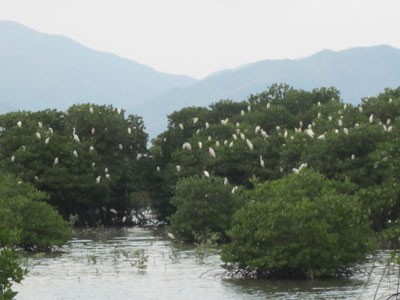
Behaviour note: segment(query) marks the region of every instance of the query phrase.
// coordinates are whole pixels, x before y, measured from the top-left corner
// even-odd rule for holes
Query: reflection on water
[[[382,277],[384,266],[380,263],[375,263],[372,274],[360,274],[351,279],[330,281],[277,281],[232,279],[224,277],[224,269],[220,268],[221,263],[217,250],[204,247],[197,247],[172,243],[155,230],[137,228],[121,229],[84,230],[76,232],[76,238],[60,253],[48,255],[38,254],[27,259],[29,274],[20,285],[13,286],[18,292],[17,300],[34,299],[148,299],[373,299],[377,286],[381,282],[376,299],[386,299],[390,293],[396,292],[397,282],[397,273],[387,273]],[[365,266],[367,271],[372,270],[372,263]]]

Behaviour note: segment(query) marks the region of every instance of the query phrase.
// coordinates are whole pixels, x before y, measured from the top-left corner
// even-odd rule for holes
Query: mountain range
[[[38,110],[48,108],[65,109],[75,103],[90,102],[100,104],[111,104],[143,117],[148,133],[153,137],[167,128],[167,115],[185,106],[206,106],[221,99],[244,100],[251,94],[261,92],[274,83],[286,83],[296,88],[307,90],[320,87],[336,87],[340,92],[344,102],[355,104],[360,103],[362,98],[380,93],[387,87],[394,88],[400,86],[400,49],[385,45],[353,48],[340,51],[324,50],[308,57],[292,60],[266,60],[244,65],[234,69],[222,70],[200,80],[186,76],[176,75],[159,72],[149,67],[113,54],[90,49],[66,37],[40,33],[17,23],[8,21],[0,21],[0,113],[15,110]]]

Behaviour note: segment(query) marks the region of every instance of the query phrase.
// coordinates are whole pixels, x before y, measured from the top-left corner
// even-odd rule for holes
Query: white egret
[[[19,121],[18,120],[17,125],[20,129],[22,127],[22,123],[23,122]]]
[[[136,157],[136,159],[137,161],[141,159],[142,158],[142,154],[140,153],[138,153]]]
[[[178,173],[179,172],[181,171],[181,166],[180,165],[176,165],[176,169]]]
[[[263,138],[267,138],[268,136],[267,132],[263,130],[261,130],[261,136],[262,134]]]
[[[89,148],[89,152],[93,152],[94,150],[94,146],[90,146]]]
[[[297,168],[293,168],[292,170],[295,174],[299,174],[302,169],[306,167],[307,167],[307,163],[303,163],[299,166],[298,170]]]
[[[238,188],[238,186],[234,186],[236,187],[233,187],[231,193],[234,194]]]
[[[123,150],[123,145],[120,143],[118,146],[120,150]]]
[[[95,128],[92,128],[91,130],[91,134],[94,135],[95,133]]]
[[[115,209],[112,208],[111,207],[110,212],[114,214],[118,214],[118,213]]]
[[[96,183],[99,184],[101,180],[101,176],[98,176],[96,179]]]
[[[343,132],[347,135],[349,134],[349,132],[347,128],[343,128]]]
[[[57,165],[59,163],[59,159],[60,158],[56,157],[53,162],[53,165]]]
[[[130,135],[132,132],[132,130],[129,126],[127,129],[128,134]]]
[[[228,118],[225,119],[220,121],[222,125],[227,125],[227,124],[229,120]]]
[[[260,132],[261,128],[259,125],[255,127],[255,134],[258,134]]]
[[[362,106],[359,106],[358,109],[360,113],[364,111],[363,110]]]
[[[199,141],[198,144],[199,149],[202,149],[202,145],[203,146],[201,141]]]
[[[45,140],[45,144],[49,144],[50,140],[50,137],[47,137]]]
[[[195,117],[191,120],[193,120],[193,125],[194,125],[198,122],[199,118],[197,117]]]
[[[109,181],[110,177],[110,174],[106,173],[108,174],[105,174],[105,176]]]
[[[237,135],[236,134],[232,134],[233,139],[236,140],[237,140]]]
[[[205,126],[207,130],[209,127],[209,123],[207,122],[205,122]]]
[[[209,147],[209,152],[210,156],[213,156],[211,157],[216,158],[216,153],[212,147]]]
[[[74,141],[79,142],[80,142],[79,136],[76,134],[76,130],[77,129],[73,128],[73,137]]]
[[[369,122],[372,123],[373,121],[373,119],[374,117],[372,113],[369,118]]]
[[[270,109],[271,104],[268,102],[266,108],[269,109]]]
[[[156,169],[157,172],[160,172],[161,170],[159,166],[157,166]]]
[[[42,122],[39,121],[38,123],[38,127],[41,128],[43,127]]]
[[[89,107],[89,111],[92,115],[94,112],[94,111],[93,107]]]
[[[241,110],[241,116],[244,116],[245,114],[244,110]]]
[[[260,158],[260,166],[263,168],[265,168],[265,163],[261,154],[259,158]]]
[[[305,130],[305,132],[309,137],[313,138],[314,137],[314,133],[312,129],[308,128]]]
[[[355,160],[355,154],[352,154],[351,157],[352,160]]]
[[[50,127],[49,126],[48,131],[51,135],[52,134],[54,133],[53,129]]]
[[[41,139],[41,134],[38,132],[36,132],[36,137],[39,139]]]
[[[188,142],[184,142],[182,146],[182,150],[187,150],[191,151],[192,149],[191,144]]]
[[[107,174],[109,171],[107,167],[104,169],[104,173]]]
[[[204,170],[203,173],[205,176],[206,177],[210,177],[210,175],[208,171]]]
[[[77,157],[78,157],[78,154],[76,150],[74,150],[73,153],[74,156]]]
[[[224,180],[224,185],[227,185],[229,182],[227,177],[225,177]]]
[[[14,162],[15,160],[15,156],[13,156],[15,155],[11,156],[11,162]]]
[[[246,139],[246,143],[247,143],[249,149],[252,150],[254,149],[253,143],[248,139]]]
[[[184,127],[182,123],[178,123],[180,124],[178,125],[181,130],[185,129],[184,128]]]

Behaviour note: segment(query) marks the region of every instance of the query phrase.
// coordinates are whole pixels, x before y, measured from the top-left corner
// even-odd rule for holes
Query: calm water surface
[[[76,237],[62,253],[49,255],[36,255],[27,259],[29,274],[20,285],[15,285],[14,289],[18,291],[17,300],[46,299],[172,299],[225,299],[374,299],[375,293],[379,284],[377,299],[386,299],[392,293],[396,292],[398,270],[385,271],[384,265],[380,262],[371,262],[362,267],[366,273],[361,273],[351,279],[331,281],[279,281],[231,279],[225,276],[217,250],[200,247],[177,245],[163,238],[159,232],[148,229],[131,228],[125,229],[84,230],[76,232]]]

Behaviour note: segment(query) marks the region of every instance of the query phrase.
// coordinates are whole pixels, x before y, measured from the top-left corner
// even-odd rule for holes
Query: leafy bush
[[[228,235],[233,240],[224,248],[222,258],[230,267],[254,273],[259,277],[266,276],[292,278],[309,278],[349,274],[354,263],[361,261],[372,248],[373,244],[371,240],[372,234],[366,213],[361,208],[356,197],[351,195],[352,185],[328,180],[318,173],[308,170],[303,170],[298,174],[292,174],[279,180],[257,184],[251,195],[255,201],[250,202],[235,214],[233,226]]]
[[[239,200],[237,194],[232,193],[232,186],[228,184],[224,184],[224,179],[216,177],[191,177],[182,179],[177,183],[175,196],[172,198],[171,202],[177,209],[175,214],[171,218],[171,227],[177,237],[185,241],[205,241],[211,238],[215,240],[222,240],[226,238],[226,232],[230,227],[233,215],[239,205]]]
[[[19,258],[17,254],[11,249],[4,248],[0,250],[0,300],[6,300],[13,299],[17,293],[11,289],[12,282],[20,283],[26,273],[26,272],[19,264],[18,260]]]
[[[0,176],[0,206],[7,221],[0,221],[2,227],[1,231],[15,234],[13,242],[8,241],[8,244],[16,245],[22,247],[27,250],[48,250],[53,246],[60,246],[66,243],[71,237],[71,230],[69,224],[61,218],[57,211],[48,204],[42,201],[46,199],[45,194],[36,190],[29,184],[23,183],[13,176]]]

